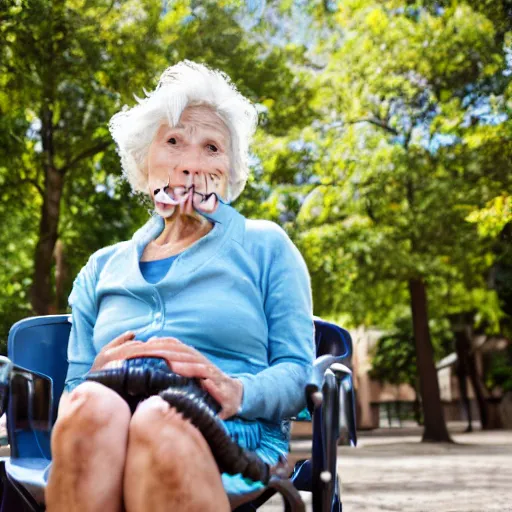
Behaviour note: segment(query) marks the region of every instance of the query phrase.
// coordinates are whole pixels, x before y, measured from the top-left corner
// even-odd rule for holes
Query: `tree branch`
[[[0,194],[9,193],[15,195],[20,194],[23,198],[26,197],[23,187],[25,185],[32,185],[43,198],[44,192],[40,185],[33,179],[25,178],[23,179],[17,179],[15,183],[7,183],[3,184],[0,188]]]
[[[381,128],[390,133],[396,136],[398,136],[400,133],[395,129],[384,122],[378,119],[374,118],[364,118],[358,120],[350,121],[348,124],[369,123]]]
[[[64,174],[82,160],[93,156],[103,151],[109,147],[113,142],[110,140],[104,140],[93,146],[83,151],[69,161],[62,167],[58,170],[62,174]]]
[[[36,180],[26,178],[28,179],[23,179],[22,178],[21,183],[26,183],[31,185],[34,186],[41,196],[42,197],[44,197],[44,192],[40,185],[38,184]]]

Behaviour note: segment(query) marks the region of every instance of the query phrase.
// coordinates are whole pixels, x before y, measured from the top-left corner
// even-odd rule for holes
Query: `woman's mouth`
[[[190,210],[192,207],[205,213],[211,213],[216,209],[218,200],[216,193],[205,194],[195,190],[194,186],[188,188],[181,186],[175,188],[168,186],[161,189],[156,189],[154,197],[155,207],[162,213],[169,213],[173,212],[176,206],[181,205],[184,209],[184,213],[192,214]]]
[[[217,203],[217,197],[215,193],[204,196],[203,197],[201,193],[194,197],[194,206],[198,209],[206,213],[211,213],[216,209]],[[202,196],[200,202],[195,198],[198,196]]]
[[[175,208],[175,205],[170,204],[157,201],[155,201],[155,206],[161,210],[163,211],[172,210]]]

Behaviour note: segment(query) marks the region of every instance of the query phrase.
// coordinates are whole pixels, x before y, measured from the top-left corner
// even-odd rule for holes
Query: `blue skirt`
[[[235,441],[245,449],[254,452],[258,455],[267,463],[273,465],[277,463],[280,456],[286,456],[289,450],[290,428],[290,422],[284,421],[280,424],[275,424],[259,421],[249,421],[239,418],[235,418],[223,422],[226,430]],[[222,481],[227,494],[234,495],[246,494],[265,487],[261,482],[255,482],[240,475],[229,475],[224,473],[222,476]],[[47,483],[51,467],[51,462],[45,473],[45,480]]]
[[[279,424],[271,423],[260,421],[250,421],[239,418],[234,418],[224,422],[227,431],[233,439],[242,447],[246,450],[254,452],[267,463],[273,465],[277,463],[280,456],[286,456],[289,450],[290,428],[290,424],[287,420]],[[234,495],[245,494],[265,487],[261,482],[253,482],[252,480],[244,478],[240,474],[234,475],[222,474],[222,481],[227,494]]]

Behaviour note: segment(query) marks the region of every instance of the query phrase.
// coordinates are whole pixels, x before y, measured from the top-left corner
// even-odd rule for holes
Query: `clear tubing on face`
[[[192,203],[195,209],[201,212],[207,213],[211,213],[215,211],[219,203],[228,204],[215,192],[206,194],[196,191],[194,185],[189,187],[181,186],[173,187],[169,185],[159,190],[154,196],[155,202],[175,206],[183,204],[188,200],[191,193],[192,195]]]
[[[155,201],[165,204],[167,204],[175,206],[184,203],[188,197],[188,193],[184,196],[177,199],[172,198],[167,192],[171,187],[165,187],[164,189],[160,189],[154,196]]]

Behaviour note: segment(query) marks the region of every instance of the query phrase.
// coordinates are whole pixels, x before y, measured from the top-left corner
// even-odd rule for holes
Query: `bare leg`
[[[59,415],[52,434],[52,450],[53,462],[45,497],[48,512],[120,512],[122,508],[122,486],[129,425],[131,413],[128,406],[124,400],[113,391],[98,383],[86,382],[79,386],[68,395],[64,395],[59,408]]]
[[[223,487],[219,471],[208,446],[200,432],[158,396],[150,398],[138,406],[130,425],[128,450],[124,483],[124,493],[126,512],[140,512],[148,509],[154,512],[182,511],[191,512],[224,512],[230,510],[228,499]]]

